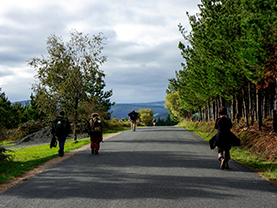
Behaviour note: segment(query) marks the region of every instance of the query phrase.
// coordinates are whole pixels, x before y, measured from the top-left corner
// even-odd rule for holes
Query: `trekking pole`
[[[215,127],[208,135],[209,136],[206,136],[207,139],[210,135],[215,129]]]

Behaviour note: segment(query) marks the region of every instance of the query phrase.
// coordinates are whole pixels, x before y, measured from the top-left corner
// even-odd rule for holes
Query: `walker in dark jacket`
[[[238,146],[240,145],[240,141],[230,130],[232,127],[232,123],[230,119],[226,116],[225,109],[223,109],[223,113],[221,114],[220,118],[217,119],[215,125],[215,129],[219,129],[216,135],[209,141],[211,149],[214,149],[217,145],[218,149],[218,159],[221,163],[220,168],[222,169],[226,168],[227,170],[229,167],[228,162],[230,158],[230,155],[229,150],[230,150],[232,146]],[[224,151],[225,153],[224,157],[223,155]]]
[[[226,149],[231,149],[232,146],[239,146],[240,144],[240,140],[229,130],[232,128],[232,124],[231,120],[227,117],[223,116],[225,117],[221,117],[216,120],[215,129],[219,129],[218,130],[217,134],[209,141],[213,144],[211,147],[212,149],[216,147],[215,146]]]

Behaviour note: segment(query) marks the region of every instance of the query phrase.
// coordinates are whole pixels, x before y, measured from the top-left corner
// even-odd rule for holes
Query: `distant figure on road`
[[[61,110],[58,115],[53,122],[52,127],[52,134],[57,136],[58,137],[59,145],[59,149],[58,154],[61,158],[64,154],[64,147],[66,139],[66,138],[70,132],[70,125],[69,121],[67,117],[65,117],[65,111],[63,110]]]
[[[138,117],[138,113],[136,112],[134,111],[136,110],[132,110],[128,115],[129,116],[129,120],[131,124],[131,128],[133,132],[134,131],[136,130],[136,122]]]
[[[156,119],[154,117],[153,122],[153,126],[157,125],[156,124]]]
[[[103,139],[102,134],[103,128],[103,124],[102,120],[98,114],[96,113],[92,113],[90,122],[89,123],[89,130],[88,134],[90,135],[91,145],[91,154],[99,154],[100,144],[100,143]]]
[[[232,128],[232,124],[231,120],[227,117],[227,110],[224,106],[219,109],[219,113],[220,117],[216,119],[215,128],[215,129],[219,129],[216,135],[210,140],[215,144],[213,145],[218,147],[218,159],[220,162],[220,168],[223,169],[229,169],[229,166],[228,162],[230,159],[230,152],[229,152],[232,146],[239,146],[240,144],[240,140],[229,130]]]

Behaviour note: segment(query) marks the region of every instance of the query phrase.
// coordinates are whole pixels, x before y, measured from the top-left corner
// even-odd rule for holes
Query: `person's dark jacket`
[[[129,113],[128,116],[129,116],[131,120],[136,121],[138,117],[138,113],[137,112],[133,112],[133,111]]]
[[[68,136],[69,132],[70,134],[71,128],[70,123],[67,117],[60,115],[58,115],[53,122],[52,126],[52,130],[51,132],[52,134],[57,136],[59,137],[64,136]],[[62,121],[63,125],[61,126],[63,126],[62,130],[59,131],[61,132],[56,132],[56,126],[58,121]]]
[[[215,125],[215,129],[218,129],[218,131],[216,135],[210,140],[210,145],[211,149],[215,148],[215,146],[226,149],[231,149],[232,146],[239,146],[240,144],[240,140],[229,130],[232,128],[232,124],[231,120],[227,117],[224,116],[217,119]]]

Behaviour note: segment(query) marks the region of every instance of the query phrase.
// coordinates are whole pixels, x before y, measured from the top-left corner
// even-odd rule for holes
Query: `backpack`
[[[67,135],[68,133],[67,123],[68,123],[66,118],[63,116],[58,116],[54,121],[53,125],[54,131],[54,133],[58,136]]]
[[[101,133],[102,131],[102,129],[103,123],[100,117],[98,116],[93,117],[90,121],[90,133]]]
[[[137,120],[137,113],[133,112],[132,111],[129,115],[131,120],[135,120],[133,121]]]

